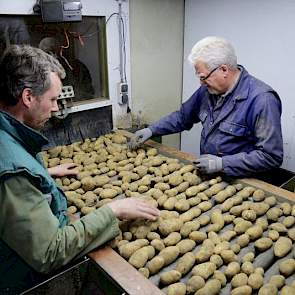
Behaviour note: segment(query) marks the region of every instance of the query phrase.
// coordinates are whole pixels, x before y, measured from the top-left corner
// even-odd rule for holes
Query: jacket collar
[[[232,92],[236,92],[235,93],[233,97],[233,100],[243,100],[247,99],[249,91],[249,87],[248,83],[244,83],[245,80],[249,79],[249,74],[245,68],[241,65],[238,65],[238,66],[240,70],[241,71],[240,76],[235,88]]]
[[[9,134],[22,145],[32,154],[36,154],[39,153],[44,145],[48,144],[47,138],[37,131],[31,128],[17,120],[6,112],[0,111],[0,130],[3,130]]]

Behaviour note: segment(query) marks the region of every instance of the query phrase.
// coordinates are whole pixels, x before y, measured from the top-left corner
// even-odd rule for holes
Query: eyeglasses
[[[208,75],[204,76],[200,76],[199,78],[201,82],[202,80],[202,82],[208,79],[220,66],[217,66],[217,67],[210,71]]]

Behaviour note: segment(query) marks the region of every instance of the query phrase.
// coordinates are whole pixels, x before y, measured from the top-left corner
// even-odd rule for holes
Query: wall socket
[[[128,103],[128,98],[129,100],[128,93],[128,85],[129,84],[120,82],[119,84],[118,82],[118,103],[121,105]]]

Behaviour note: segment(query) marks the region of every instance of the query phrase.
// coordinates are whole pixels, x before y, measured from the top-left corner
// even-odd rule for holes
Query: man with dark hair
[[[64,70],[55,58],[39,49],[26,45],[12,45],[4,54],[0,64],[0,166],[0,255],[1,259],[0,268],[0,294],[17,294],[47,278],[49,273],[75,259],[84,255],[95,248],[118,235],[119,231],[117,218],[131,219],[140,217],[155,220],[158,214],[158,210],[143,202],[131,198],[113,201],[76,221],[70,223],[67,214],[67,205],[65,197],[42,164],[38,156],[41,147],[48,142],[38,131],[51,118],[51,113],[58,110],[57,99],[62,87],[61,80],[64,76]],[[51,174],[62,174],[60,170],[51,170]]]

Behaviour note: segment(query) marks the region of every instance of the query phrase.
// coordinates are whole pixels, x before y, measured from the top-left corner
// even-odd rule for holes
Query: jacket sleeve
[[[151,129],[154,136],[162,135],[166,135],[180,132],[186,130],[190,130],[194,123],[198,123],[200,121],[198,117],[199,110],[200,104],[198,101],[200,96],[198,89],[186,102],[182,104],[180,110],[173,112],[166,116],[162,118],[158,121],[150,125],[149,128]]]
[[[250,112],[250,125],[253,131],[256,140],[253,151],[247,152],[243,152],[232,155],[223,156],[223,170],[227,175],[240,177],[252,175],[258,172],[266,171],[281,166],[283,159],[283,144],[281,126],[281,103],[279,97],[270,92],[268,92],[258,96],[254,103]]]
[[[82,256],[97,247],[118,235],[119,231],[118,222],[111,209],[107,206],[100,208],[76,221],[69,225],[59,228],[59,223],[56,217],[53,215],[46,199],[40,191],[24,176],[15,176],[0,182],[0,225],[1,239],[34,269],[39,272],[46,273],[50,272],[61,266],[66,264],[73,259]]]

